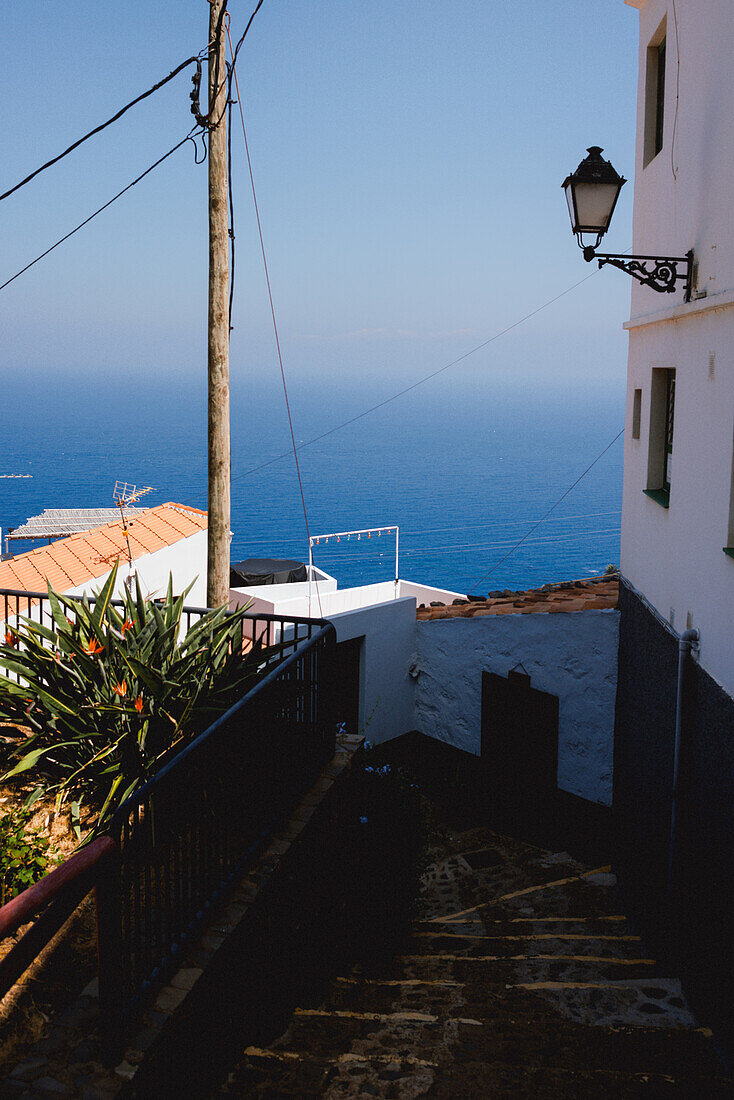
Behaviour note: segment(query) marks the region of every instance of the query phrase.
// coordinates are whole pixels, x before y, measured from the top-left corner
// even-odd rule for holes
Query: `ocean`
[[[477,372],[447,373],[301,450],[300,459],[311,535],[396,524],[400,530],[400,574],[404,578],[461,592],[483,593],[597,575],[619,560],[623,439],[613,445],[545,521],[516,549],[512,550],[612,440],[624,423],[624,381],[574,381],[484,378]],[[206,387],[203,378],[137,375],[129,379],[48,371],[5,378],[3,389],[4,422],[0,440],[0,474],[31,473],[32,479],[0,480],[0,526],[5,530],[48,507],[110,507],[116,479],[155,487],[143,503],[173,501],[206,508]],[[253,381],[232,377],[232,559],[266,556],[308,559],[308,544],[279,379]],[[290,396],[297,442],[304,444],[400,390],[400,380],[361,379],[352,383],[323,378],[316,383],[293,385]],[[315,563],[337,577],[341,587],[393,578],[395,539],[385,536],[316,546]]]

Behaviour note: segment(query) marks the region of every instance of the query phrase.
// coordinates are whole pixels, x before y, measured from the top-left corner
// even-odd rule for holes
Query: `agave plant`
[[[57,806],[70,799],[78,817],[81,804],[97,812],[97,832],[117,806],[157,770],[163,760],[182,748],[251,687],[274,656],[274,647],[243,652],[242,621],[246,608],[230,614],[225,607],[203,615],[181,639],[181,619],[186,593],[174,598],[171,580],[165,599],[153,602],[144,598],[138,583],[135,597],[126,590],[123,608],[113,607],[111,600],[116,578],[115,568],[94,601],[57,595],[49,585],[52,628],[24,617],[16,628],[8,631],[0,648],[0,665],[18,681],[0,675],[0,715],[30,730],[29,735],[6,746],[9,767],[2,780],[27,772],[37,784],[27,804],[42,794],[56,794]]]

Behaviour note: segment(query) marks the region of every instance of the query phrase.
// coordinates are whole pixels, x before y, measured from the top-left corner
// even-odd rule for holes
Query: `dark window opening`
[[[667,370],[666,375],[665,423],[663,468],[663,477],[662,488],[669,493],[670,489],[672,465],[674,411],[675,397],[675,370]]]
[[[645,82],[644,150],[643,166],[647,166],[662,149],[664,140],[664,130],[667,40],[666,35],[666,22],[664,19],[650,41],[647,50]]]
[[[664,38],[656,50],[657,55],[656,64],[657,69],[656,78],[656,101],[655,128],[653,157],[662,149],[663,141],[664,114],[665,80],[666,39]]]

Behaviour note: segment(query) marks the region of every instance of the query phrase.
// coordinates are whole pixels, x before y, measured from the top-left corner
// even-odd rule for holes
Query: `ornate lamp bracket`
[[[659,292],[674,293],[678,282],[683,282],[685,293],[684,301],[689,302],[691,298],[693,269],[693,250],[689,250],[684,257],[634,256],[619,254],[598,254],[593,247],[584,247],[583,252],[586,261],[597,260],[600,268],[606,264],[614,266],[627,273],[641,283]]]

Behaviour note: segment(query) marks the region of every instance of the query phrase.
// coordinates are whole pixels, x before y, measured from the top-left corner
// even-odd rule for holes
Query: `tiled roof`
[[[619,581],[615,574],[581,581],[573,581],[545,585],[538,589],[513,592],[508,590],[491,593],[486,599],[456,600],[450,605],[433,604],[428,607],[418,606],[417,619],[424,620],[455,618],[469,618],[491,615],[570,612],[576,611],[612,609],[617,608]]]
[[[127,550],[121,522],[117,520],[38,548],[0,563],[0,589],[31,591],[46,591],[47,580],[58,592],[64,592],[104,575],[109,571],[118,556],[121,562],[127,561]],[[142,510],[127,522],[132,558],[136,559],[207,529],[207,513],[181,504],[166,503],[153,508]]]

